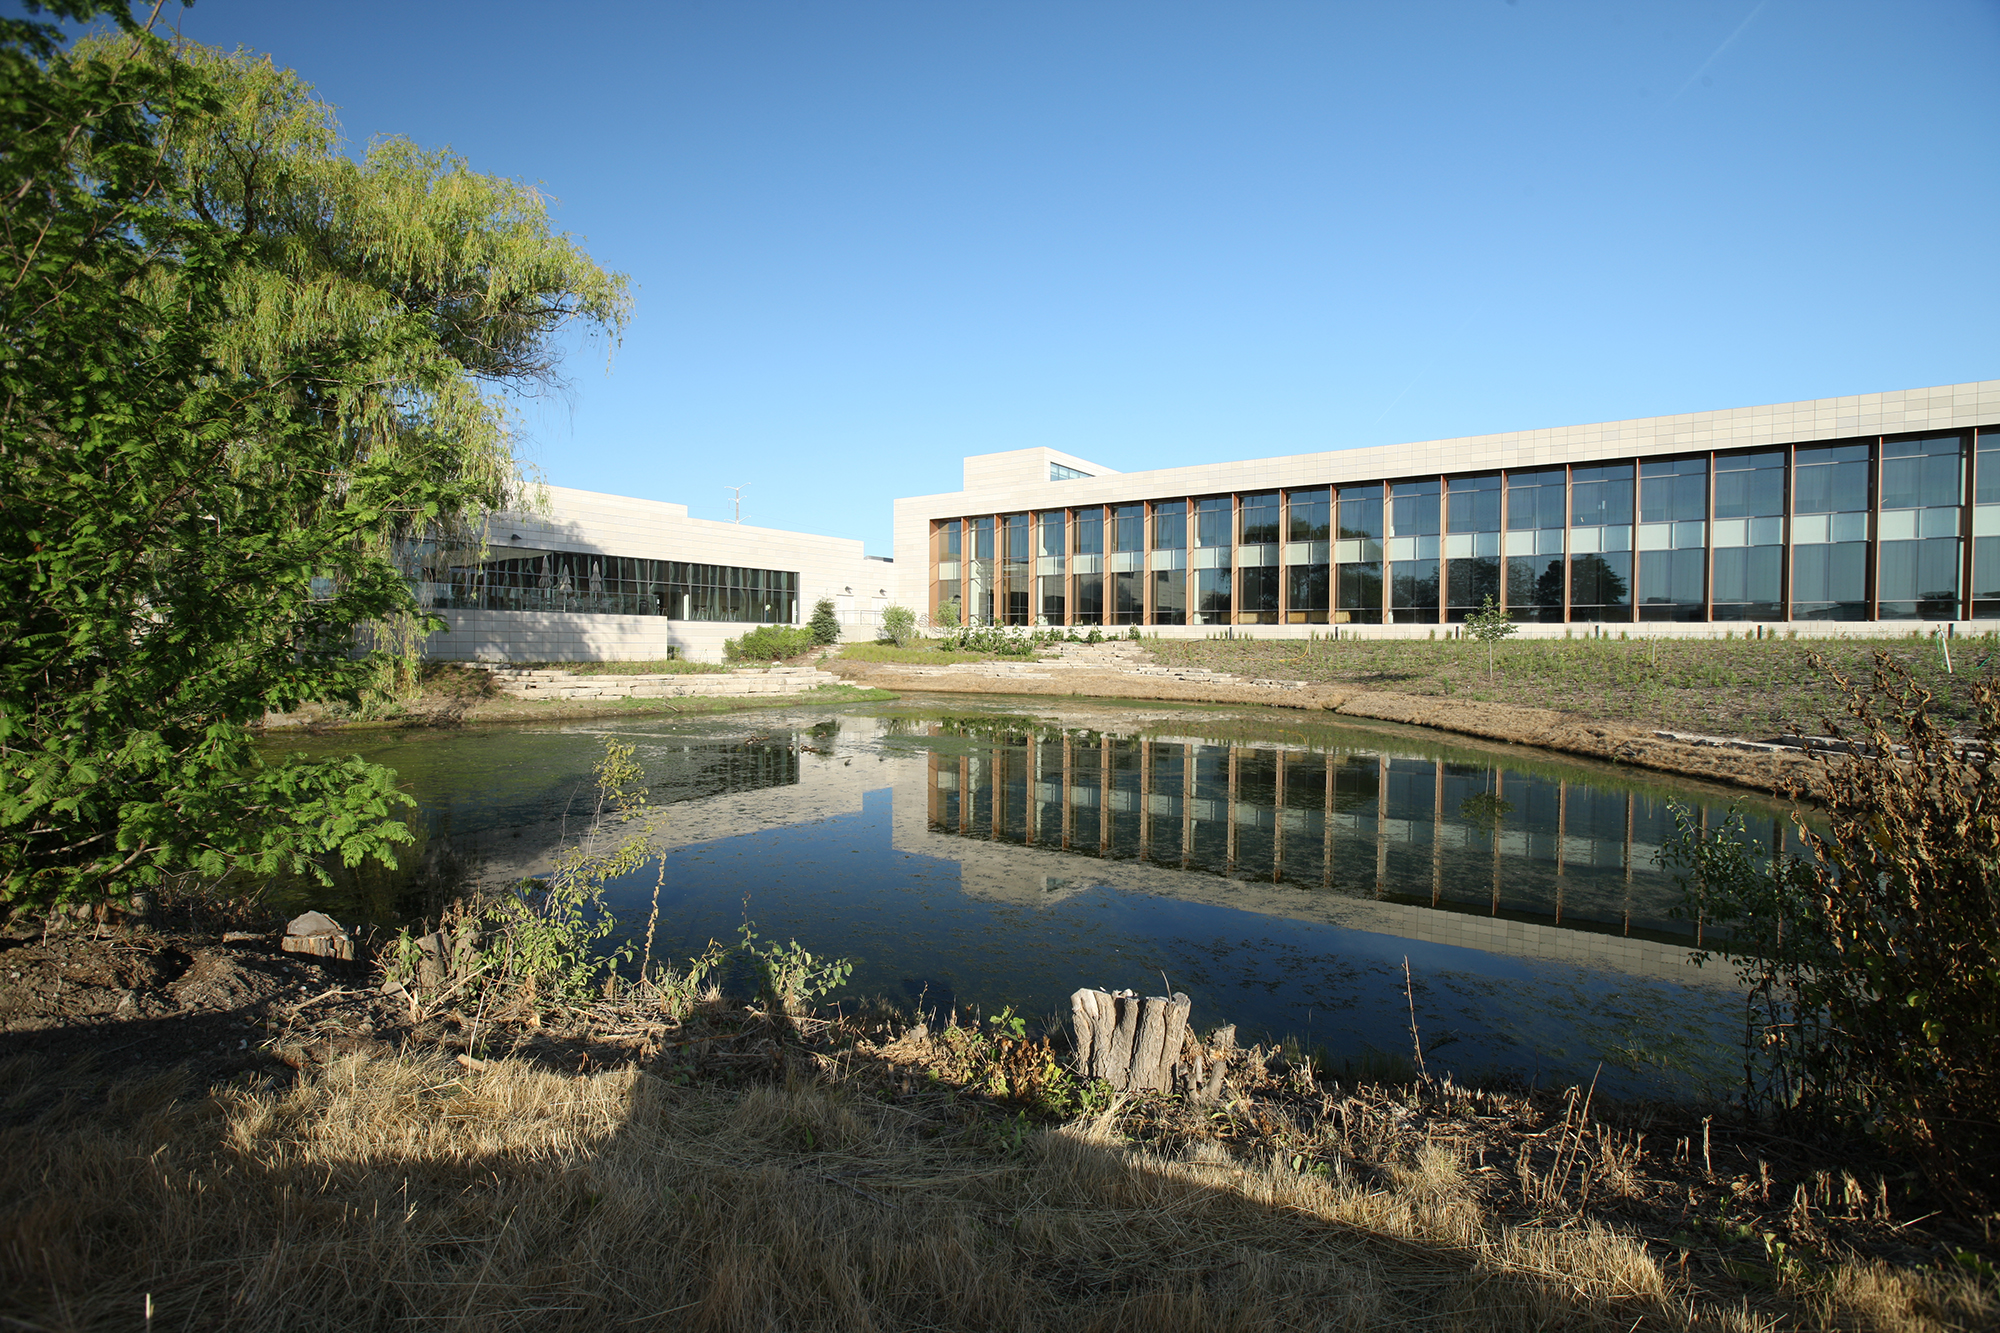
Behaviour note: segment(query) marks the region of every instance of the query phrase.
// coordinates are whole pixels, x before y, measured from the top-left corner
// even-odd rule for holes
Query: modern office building
[[[848,637],[873,637],[890,594],[890,561],[864,555],[861,541],[689,518],[686,506],[549,486],[535,510],[490,516],[486,551],[412,551],[406,570],[423,601],[449,624],[424,644],[427,656],[460,660],[577,660],[682,658],[719,662],[725,642],[763,624],[801,624],[821,597],[833,600]]]
[[[2000,381],[1160,470],[1122,472],[1042,447],[965,458],[962,491],[896,500],[894,600],[937,614],[951,604],[971,620],[1018,625],[1136,627],[1171,636],[1240,632],[1300,636],[1365,625],[1400,634],[1461,622],[1489,597],[1530,628],[1584,624],[1847,627],[2000,619]]]

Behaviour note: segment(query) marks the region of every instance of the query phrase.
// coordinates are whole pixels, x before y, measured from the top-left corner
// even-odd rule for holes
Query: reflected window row
[[[934,521],[931,538],[931,611],[977,623],[1066,626],[1455,623],[1491,601],[1524,622],[1936,619],[2000,616],[2000,427],[1958,432],[1209,496],[1179,497]]]
[[[929,825],[937,832],[1221,874],[1497,914],[1505,911],[1572,924],[1678,934],[1697,928],[1674,915],[1680,896],[1655,859],[1675,829],[1667,799],[1470,764],[1377,754],[1296,752],[1190,743],[1064,740],[993,746],[970,754],[931,756]],[[1744,814],[1752,843],[1773,852],[1790,846],[1784,822],[1766,812]]]

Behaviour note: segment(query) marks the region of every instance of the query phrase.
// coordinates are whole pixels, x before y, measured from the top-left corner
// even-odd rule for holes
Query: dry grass
[[[1513,1225],[1483,1206],[1466,1153],[1446,1143],[1419,1147],[1385,1172],[1358,1171],[1333,1144],[1358,1132],[1355,1114],[1322,1121],[1323,1151],[1280,1151],[1204,1138],[1135,1144],[1128,1105],[1046,1129],[956,1096],[903,1092],[851,1054],[793,1055],[767,1081],[679,1084],[632,1067],[577,1077],[505,1060],[475,1070],[441,1057],[343,1057],[283,1089],[194,1092],[173,1074],[126,1080],[19,1064],[0,1072],[0,1314],[19,1328],[503,1328],[1239,1330],[1404,1327],[1472,1330],[1841,1327],[1921,1330],[1977,1326],[1996,1310],[1974,1286],[1853,1265],[1776,1278],[1755,1303],[1700,1291],[1636,1236],[1575,1215]]]
[[[1844,698],[1830,678],[1809,666],[1808,656],[1816,651],[1842,673],[1867,677],[1876,651],[1887,651],[1933,694],[1942,717],[1955,721],[1973,718],[1971,683],[2000,666],[2000,644],[1992,639],[1960,639],[1951,644],[1954,672],[1948,673],[1936,641],[1903,639],[1620,640],[1613,625],[1608,639],[1509,639],[1494,645],[1495,676],[1488,680],[1486,646],[1470,640],[1146,640],[1147,651],[1160,663],[1479,702],[1499,702],[1587,714],[1592,719],[1708,734],[1775,738],[1793,727],[1818,733],[1823,717],[1845,717]]]

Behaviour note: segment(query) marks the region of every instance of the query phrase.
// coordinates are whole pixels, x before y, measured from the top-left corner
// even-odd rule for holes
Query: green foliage
[[[606,737],[603,757],[595,767],[597,795],[591,826],[579,842],[560,851],[548,876],[520,882],[492,914],[490,954],[497,958],[496,976],[525,987],[530,999],[578,1000],[586,996],[633,950],[631,943],[609,952],[598,947],[615,929],[616,920],[601,899],[606,883],[637,868],[649,857],[646,790],[643,771],[633,758],[634,748]]]
[[[956,598],[951,598],[940,604],[931,620],[934,626],[944,629],[953,628],[959,625],[962,619],[961,602]]]
[[[955,1012],[935,1037],[941,1075],[994,1099],[1020,1104],[1029,1114],[1057,1121],[1104,1108],[1108,1103],[1108,1088],[1102,1082],[1080,1078],[1066,1067],[1046,1037],[1030,1038],[1025,1021],[1008,1006],[984,1022],[961,1025]]]
[[[554,377],[554,333],[573,320],[615,329],[625,314],[624,285],[551,230],[534,191],[470,172],[459,160],[390,141],[356,164],[338,149],[330,110],[270,62],[163,42],[140,29],[122,8],[72,0],[53,11],[75,19],[108,14],[121,31],[62,50],[54,28],[11,20],[0,25],[0,322],[0,851],[0,901],[17,906],[121,894],[180,876],[327,874],[323,861],[389,860],[408,835],[392,773],[356,759],[261,761],[245,726],[269,711],[361,697],[391,674],[394,652],[354,653],[359,629],[381,648],[406,648],[430,624],[409,590],[410,551],[436,551],[510,494],[514,478],[504,404],[493,388]]]
[[[915,613],[908,608],[893,604],[883,610],[882,617],[883,636],[898,648],[907,647],[915,639],[917,630]]]
[[[1484,599],[1479,609],[1469,614],[1465,622],[1465,629],[1475,640],[1487,645],[1489,658],[1489,680],[1494,674],[1493,644],[1515,634],[1518,628],[1489,593]]]
[[[965,652],[994,654],[999,656],[1030,657],[1038,648],[1063,642],[1083,642],[1075,633],[1059,629],[996,625],[968,625],[947,631],[940,636],[937,645],[940,651],[950,653]]]
[[[1855,751],[1828,759],[1809,790],[1794,792],[1824,808],[1825,832],[1798,821],[1810,855],[1765,860],[1745,842],[1739,821],[1704,834],[1683,811],[1676,836],[1660,854],[1687,892],[1686,912],[1727,933],[1726,945],[1752,995],[1756,1059],[1745,1058],[1751,1094],[1783,1113],[1833,1120],[1865,1131],[1913,1157],[1939,1189],[1967,1211],[1990,1206],[1994,1180],[2000,1179],[2000,768],[2000,680],[1988,676],[1974,687],[1977,730],[1962,743],[1933,713],[1930,694],[1885,654],[1878,654],[1871,688],[1832,672],[1847,697],[1851,724],[1825,723]]]
[[[794,659],[810,651],[817,643],[814,628],[783,625],[767,625],[745,633],[741,638],[725,640],[724,649],[725,658],[730,661],[763,662]]]
[[[842,635],[833,600],[824,598],[816,602],[809,624],[813,643],[819,646],[830,646],[838,642]]]
[[[761,940],[751,922],[744,922],[736,952],[750,963],[757,982],[758,998],[778,1011],[794,1015],[806,1012],[813,1004],[846,983],[854,969],[851,960],[818,958],[791,939],[783,944]]]

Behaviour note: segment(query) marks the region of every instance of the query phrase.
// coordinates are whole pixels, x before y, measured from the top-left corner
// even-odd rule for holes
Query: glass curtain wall
[[[1496,606],[1500,605],[1501,498],[1501,476],[1496,474],[1448,479],[1444,549],[1446,576],[1446,616],[1451,622],[1462,622],[1490,597]]]
[[[1964,468],[1962,436],[1953,434],[1898,441],[1884,441],[1881,468],[1881,500],[1878,521],[1878,616],[1883,619],[1949,619],[1958,617]]]
[[[1870,496],[1870,447],[1866,442],[1798,447],[1794,452],[1793,487],[1791,614],[1794,619],[1862,620],[1868,618],[1867,568]]]
[[[441,578],[418,589],[434,608],[658,616],[678,620],[778,624],[796,621],[797,573],[692,562],[622,557],[580,552],[538,552],[438,570]],[[410,542],[396,552],[397,563],[415,582],[427,551]]]
[[[1191,575],[1193,607],[1189,623],[1211,625],[1232,623],[1232,558],[1234,531],[1233,501],[1228,497],[1212,497],[1193,502],[1195,525]]]
[[[1036,625],[1064,626],[1067,612],[1066,577],[1067,525],[1064,510],[1041,511],[1036,516]]]
[[[1513,620],[1560,624],[1564,617],[1564,541],[1566,518],[1566,473],[1561,469],[1507,473],[1505,479],[1506,529],[1504,543],[1506,605]]]
[[[1785,518],[1784,451],[1776,450],[1715,457],[1711,618],[1721,621],[1785,619],[1782,582]]]
[[[1002,578],[999,609],[1001,622],[1011,625],[1026,625],[1030,623],[1030,581],[1031,557],[1028,516],[1024,513],[1003,516],[1001,566]]]
[[[979,516],[970,520],[972,543],[971,557],[967,562],[966,594],[964,616],[966,624],[989,624],[995,621],[995,519],[989,516]]]
[[[1187,505],[1185,501],[1155,502],[1152,507],[1153,537],[1148,557],[1150,575],[1151,623],[1158,625],[1182,625],[1187,623]]]
[[[1107,609],[1112,623],[1122,625],[1143,624],[1145,603],[1144,534],[1144,508],[1141,503],[1113,507],[1108,514],[1110,551],[1105,556],[1111,602]]]
[[[1373,484],[1342,487],[1337,490],[1337,535],[1333,550],[1336,575],[1335,623],[1381,624],[1383,609],[1383,484]]]
[[[1157,625],[1459,623],[1495,595],[1515,621],[1555,622],[2000,617],[2000,425],[1966,431],[1538,469],[937,520],[931,525],[931,604],[941,611],[956,599],[964,622],[1051,625]],[[648,561],[517,549],[512,558],[478,566],[439,556],[419,589],[434,604],[677,615],[722,619],[791,618],[796,592],[755,571]]]
[[[1389,530],[1385,553],[1390,564],[1390,610],[1395,623],[1436,623],[1439,619],[1439,555],[1441,483],[1437,478],[1393,483],[1390,488]]]
[[[1073,578],[1072,624],[1095,626],[1105,624],[1105,512],[1101,507],[1074,510],[1072,517],[1071,571]]]
[[[1628,621],[1632,619],[1632,534],[1634,466],[1629,463],[1571,467],[1571,524],[1569,532],[1570,620],[1575,621]]]
[[[957,610],[960,619],[963,615],[963,594],[961,584],[961,563],[964,522],[954,519],[938,524],[935,531],[935,558],[936,574],[932,605],[940,614],[949,606]]]
[[[1331,534],[1331,495],[1327,488],[1286,492],[1285,542],[1283,548],[1286,585],[1287,622],[1295,624],[1328,624],[1330,606]]]
[[[1976,439],[1975,470],[1975,506],[1973,516],[1973,616],[1977,618],[2000,617],[2000,427],[1981,429]]]
[[[1280,509],[1278,492],[1244,495],[1239,500],[1239,529],[1235,563],[1238,572],[1237,623],[1274,624],[1280,620],[1280,570],[1279,559]]]
[[[1639,523],[1637,533],[1640,619],[1652,621],[1692,621],[1706,618],[1708,475],[1708,460],[1704,457],[1647,461],[1640,465]]]

